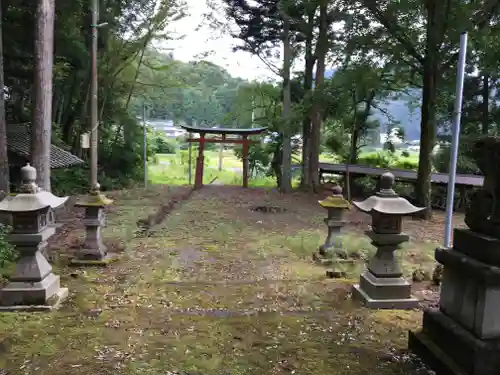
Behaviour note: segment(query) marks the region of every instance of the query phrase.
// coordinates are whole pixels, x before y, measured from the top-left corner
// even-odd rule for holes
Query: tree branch
[[[261,52],[256,49],[258,48],[254,48],[250,43],[246,43],[251,53],[259,58],[273,73],[279,76],[281,76],[281,72],[279,68],[262,57]]]
[[[422,55],[417,51],[415,47],[411,41],[404,37],[404,32],[398,24],[397,20],[389,18],[386,14],[379,9],[376,4],[376,0],[361,0],[365,6],[370,12],[385,28],[407,51],[419,64],[423,65],[424,59]]]

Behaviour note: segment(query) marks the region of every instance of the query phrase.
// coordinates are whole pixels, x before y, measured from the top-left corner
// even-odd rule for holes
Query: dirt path
[[[324,237],[323,211],[317,207],[317,197],[305,197],[299,194],[285,197],[275,192],[207,186],[145,234],[134,230],[138,218],[150,215],[158,208],[158,202],[170,200],[175,193],[128,199],[121,196],[121,204],[110,213],[105,236],[119,238],[127,247],[120,261],[108,269],[58,269],[64,283],[70,287],[71,299],[56,313],[45,315],[0,315],[0,326],[4,340],[0,350],[0,366],[13,374],[61,375],[138,374],[229,374],[365,374],[375,375],[408,374],[407,356],[394,354],[406,346],[407,329],[418,327],[421,311],[370,312],[351,303],[349,292],[350,281],[325,280],[323,268],[313,265],[309,257]],[[271,206],[285,210],[280,213],[264,213],[253,210],[256,206]],[[351,242],[350,247],[366,246],[365,242]]]

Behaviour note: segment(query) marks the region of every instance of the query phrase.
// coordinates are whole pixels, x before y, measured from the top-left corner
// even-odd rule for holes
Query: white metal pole
[[[192,182],[192,142],[188,142],[188,182],[190,186]],[[188,133],[188,138],[191,139],[192,137],[192,133]]]
[[[456,172],[458,153],[461,119],[462,102],[464,79],[466,60],[467,38],[467,32],[463,32],[460,37],[460,48],[456,84],[456,94],[454,106],[452,129],[452,140],[449,167],[449,174],[447,191],[446,214],[444,241],[444,246],[447,248],[451,246],[452,227],[453,221],[454,200],[455,188]]]
[[[143,107],[143,157],[144,167],[143,165],[144,171],[144,187],[147,188],[148,182],[148,174],[147,167],[148,169],[147,156],[147,136],[146,115],[146,106],[144,102]]]
[[[254,111],[255,103],[253,97],[252,99],[252,104],[251,121],[251,128],[255,127],[254,126],[255,115]]]

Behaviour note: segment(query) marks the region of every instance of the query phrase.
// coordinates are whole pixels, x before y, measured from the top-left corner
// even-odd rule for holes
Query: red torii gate
[[[268,129],[265,127],[241,129],[229,128],[209,128],[197,127],[185,125],[181,125],[181,127],[190,133],[198,133],[200,138],[189,138],[186,140],[190,143],[199,143],[199,150],[196,162],[195,180],[194,189],[200,189],[203,185],[204,153],[204,143],[242,144],[243,148],[243,187],[248,187],[248,170],[249,172],[248,156],[249,144],[254,143],[259,143],[259,141],[253,141],[247,138],[250,136],[260,134]],[[212,134],[217,137],[206,138],[206,134]],[[226,137],[229,136],[235,136],[238,138],[230,137]]]

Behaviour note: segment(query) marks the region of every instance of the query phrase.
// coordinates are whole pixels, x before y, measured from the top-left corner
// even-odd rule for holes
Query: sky
[[[275,74],[257,57],[247,52],[239,51],[233,53],[232,48],[238,44],[238,39],[234,39],[226,32],[213,30],[204,20],[204,14],[208,9],[205,0],[186,0],[189,15],[169,25],[168,30],[183,38],[179,40],[173,40],[160,47],[165,48],[166,52],[171,52],[176,59],[186,62],[193,60],[203,59],[218,65],[224,68],[234,77],[240,77],[249,80],[263,81],[277,78]],[[235,28],[236,25],[228,23],[223,13],[223,8],[219,7],[220,11],[216,12],[215,16],[229,27]]]

